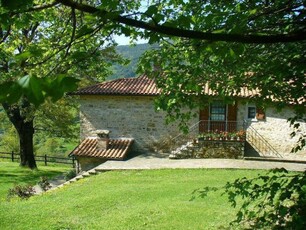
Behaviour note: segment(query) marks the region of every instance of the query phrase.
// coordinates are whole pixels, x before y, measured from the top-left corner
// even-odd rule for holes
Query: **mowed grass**
[[[145,170],[109,171],[82,180],[57,190],[33,197],[25,201],[1,201],[0,210],[1,229],[220,229],[228,226],[229,222],[234,218],[237,210],[231,207],[226,196],[221,194],[224,192],[223,186],[229,181],[242,177],[254,177],[265,171],[251,170],[197,169],[188,170],[182,169],[164,170]],[[201,198],[198,193],[192,194],[195,190],[203,188],[208,186],[216,187],[220,190],[209,192],[207,196]]]
[[[6,199],[8,192],[8,190],[16,185],[27,185],[25,184],[34,185],[40,181],[40,177],[44,176],[51,180],[54,177],[69,171],[73,167],[66,165],[58,165],[60,164],[46,166],[38,165],[38,170],[31,170],[27,168],[21,167],[20,168],[19,163],[15,162],[6,162],[0,161],[0,202],[4,202],[2,200]],[[0,224],[0,230],[1,228],[1,222]]]

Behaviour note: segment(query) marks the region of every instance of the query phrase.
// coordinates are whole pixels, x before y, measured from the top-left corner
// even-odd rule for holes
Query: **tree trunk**
[[[19,136],[20,150],[20,165],[22,166],[26,166],[32,169],[37,168],[37,167],[34,155],[33,146],[33,135],[34,133],[33,120],[24,122],[19,122],[22,124],[19,124],[19,128],[17,129],[15,125],[14,125],[17,130]]]
[[[35,161],[33,144],[34,126],[33,122],[34,118],[30,116],[26,116],[26,111],[30,109],[30,105],[27,101],[23,101],[20,105],[9,105],[5,103],[2,104],[10,121],[11,121],[17,131],[19,137],[20,149],[20,166],[24,166],[33,169],[37,168],[36,161]]]

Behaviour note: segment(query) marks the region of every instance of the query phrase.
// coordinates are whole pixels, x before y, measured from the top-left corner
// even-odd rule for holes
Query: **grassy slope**
[[[19,167],[18,163],[6,162],[0,161],[0,202],[3,202],[7,195],[8,190],[17,184],[28,184],[35,185],[39,181],[41,176],[45,176],[50,179],[51,178],[68,171],[71,170],[71,166],[62,165],[50,166],[46,166],[38,165],[38,170],[31,170],[27,168]]]
[[[206,170],[202,169],[186,170],[175,170],[120,171],[106,172],[80,181],[76,183],[53,192],[31,198],[27,201],[3,202],[0,207],[1,229],[218,229],[222,226],[226,226],[235,214],[235,210],[229,205],[226,196],[221,196],[223,189],[212,192],[205,197],[192,200],[192,191],[207,186],[213,186],[221,188],[227,182],[243,176],[255,176],[261,171],[243,170]]]

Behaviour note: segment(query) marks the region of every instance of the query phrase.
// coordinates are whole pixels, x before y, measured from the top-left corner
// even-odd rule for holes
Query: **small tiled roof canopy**
[[[129,96],[127,95],[136,96],[156,96],[161,93],[161,89],[157,88],[156,84],[154,80],[149,78],[145,74],[135,78],[125,78],[104,82],[87,87],[78,90],[69,94],[74,95],[114,95]],[[239,90],[241,91],[232,95],[232,96],[245,97],[250,97],[258,95],[258,90],[250,90],[244,87]],[[207,83],[203,88],[203,95],[217,96],[217,93],[210,89]]]
[[[110,139],[109,142],[109,146],[107,149],[101,150],[97,148],[98,138],[90,137],[85,139],[68,155],[72,156],[71,155],[78,157],[78,156],[87,157],[97,158],[112,159],[121,160],[125,158],[131,146],[134,141],[133,139]]]

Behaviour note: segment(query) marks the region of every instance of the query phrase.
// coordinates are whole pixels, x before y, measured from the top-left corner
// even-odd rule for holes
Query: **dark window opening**
[[[256,107],[248,107],[248,119],[254,119],[256,116]]]

